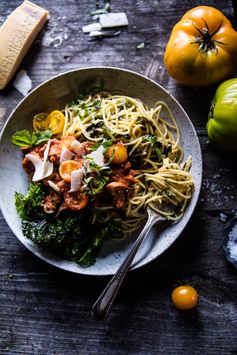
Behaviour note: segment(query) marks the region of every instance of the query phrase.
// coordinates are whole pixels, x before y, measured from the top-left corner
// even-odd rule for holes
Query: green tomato
[[[211,105],[209,114],[208,118],[207,127],[208,138],[213,145],[222,150],[230,152],[237,152],[237,78],[233,78],[226,81],[219,85],[217,89]]]

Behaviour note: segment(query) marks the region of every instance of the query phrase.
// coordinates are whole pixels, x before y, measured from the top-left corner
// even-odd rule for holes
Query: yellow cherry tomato
[[[51,112],[48,117],[48,125],[49,129],[54,133],[52,134],[58,134],[62,133],[64,126],[65,121],[65,117],[63,113],[62,112],[58,110],[55,110]]]
[[[198,300],[198,296],[197,291],[191,286],[185,285],[177,287],[173,290],[172,295],[171,297],[173,302],[176,307],[177,308],[181,310],[187,310],[192,308],[196,306]]]
[[[38,132],[47,130],[48,128],[48,113],[46,113],[42,112],[44,113],[39,113],[34,116],[33,119],[33,127],[34,131]]]
[[[111,159],[112,157],[112,163],[118,165],[122,164],[123,163],[127,160],[128,156],[127,150],[125,146],[120,142],[112,145],[109,147],[106,154],[108,159]]]
[[[61,163],[59,169],[59,173],[62,178],[65,182],[70,182],[71,180],[71,173],[72,171],[80,169],[82,166],[82,160],[78,161],[72,160],[68,160]]]

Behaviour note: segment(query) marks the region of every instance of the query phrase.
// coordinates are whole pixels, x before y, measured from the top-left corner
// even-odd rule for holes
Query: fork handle
[[[138,236],[129,253],[121,265],[108,284],[97,300],[94,304],[92,308],[92,314],[96,320],[101,320],[105,318],[109,312],[118,291],[122,283],[124,278],[127,273],[136,254],[140,246],[154,224],[155,223],[151,223],[156,220],[153,215],[149,215],[146,223],[139,236]]]

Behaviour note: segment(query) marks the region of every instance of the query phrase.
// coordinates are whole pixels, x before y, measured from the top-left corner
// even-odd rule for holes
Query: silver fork
[[[127,256],[124,260],[121,265],[108,284],[92,307],[92,314],[96,320],[100,320],[106,317],[109,312],[114,300],[121,285],[123,281],[140,246],[146,237],[153,226],[159,221],[165,220],[165,218],[158,214],[153,210],[149,206],[147,209],[148,218],[146,224],[137,238]]]

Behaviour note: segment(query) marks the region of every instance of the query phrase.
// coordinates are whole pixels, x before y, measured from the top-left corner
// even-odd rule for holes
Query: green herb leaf
[[[157,137],[153,135],[147,135],[143,137],[143,140],[151,143],[155,151],[158,158],[158,162],[159,161],[163,158],[162,150],[160,149],[161,147],[161,143],[157,141]]]
[[[152,144],[156,143],[157,139],[156,136],[152,135],[145,135],[143,138],[144,141],[147,141],[152,143]]]
[[[44,131],[38,132],[33,132],[32,137],[32,145],[38,145],[44,142],[49,140],[52,136],[53,135],[52,131],[48,130]]]
[[[95,144],[90,148],[94,151],[98,149],[100,145],[102,145],[104,149],[103,152],[103,154],[105,154],[108,148],[108,147],[112,145],[114,141],[114,139],[104,139],[103,141]]]
[[[51,138],[51,137],[53,133],[50,131],[49,130],[45,131],[37,132],[33,132],[32,134],[27,130],[22,130],[20,131],[16,131],[14,135],[12,137],[11,142],[15,145],[21,147],[30,148],[33,146],[38,145]]]
[[[157,155],[158,159],[158,161],[160,161],[162,157],[162,153],[160,149],[157,147],[155,147],[155,151]]]
[[[21,147],[31,147],[32,145],[32,140],[30,132],[26,130],[22,130],[20,131],[16,131],[14,135],[13,135],[11,140],[13,144],[18,146]]]

